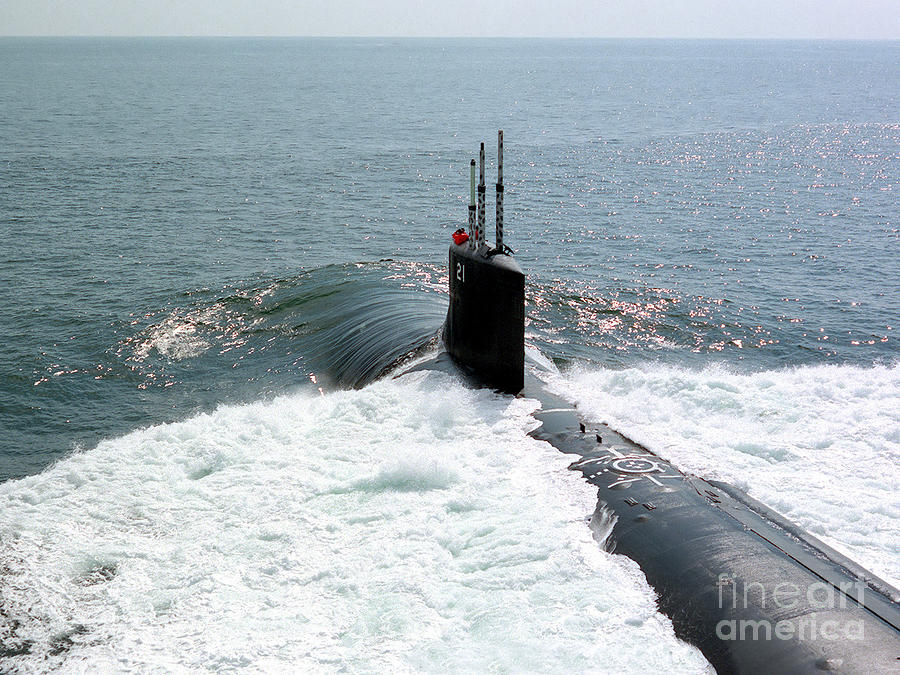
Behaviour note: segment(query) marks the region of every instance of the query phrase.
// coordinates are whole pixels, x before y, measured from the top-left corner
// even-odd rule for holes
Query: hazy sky
[[[545,0],[541,2],[503,0],[0,0],[0,35],[329,35],[376,36],[531,36],[769,38],[900,38],[900,0]]]

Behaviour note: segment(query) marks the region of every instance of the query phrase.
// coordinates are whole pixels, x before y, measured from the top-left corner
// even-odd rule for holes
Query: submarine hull
[[[418,367],[460,371],[471,383],[537,399],[542,406],[533,416],[541,423],[530,435],[573,457],[571,467],[598,489],[598,503],[590,522],[596,538],[608,551],[625,555],[637,562],[658,595],[659,609],[671,618],[677,636],[697,646],[719,673],[900,673],[900,592],[730,485],[685,474],[654,453],[604,425],[592,425],[581,419],[573,405],[552,393],[535,374],[524,375],[524,275],[510,256],[491,258],[468,246],[450,245],[450,305],[443,338],[448,352]]]
[[[635,560],[657,593],[660,610],[671,618],[677,636],[698,646],[719,673],[795,673],[831,671],[850,673],[900,673],[900,595],[896,590],[729,485],[684,474],[665,460],[606,426],[583,424],[572,405],[548,392],[537,378],[528,378],[524,395],[539,399],[542,408],[533,415],[542,423],[531,435],[574,457],[570,467],[598,488],[598,502],[591,524],[606,549]]]

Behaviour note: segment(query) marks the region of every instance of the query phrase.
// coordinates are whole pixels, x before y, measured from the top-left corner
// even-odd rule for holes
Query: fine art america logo
[[[809,641],[818,640],[835,641],[864,639],[864,624],[862,619],[839,621],[832,618],[819,621],[816,612],[846,608],[854,603],[863,608],[865,585],[862,581],[841,583],[837,588],[828,583],[816,582],[803,586],[789,582],[780,583],[769,590],[760,582],[742,582],[727,574],[719,574],[717,583],[719,609],[745,610],[749,608],[783,610],[787,612],[798,609],[803,613],[794,618],[774,621],[766,619],[723,619],[716,624],[716,634],[719,639],[728,641],[743,640],[790,640]]]

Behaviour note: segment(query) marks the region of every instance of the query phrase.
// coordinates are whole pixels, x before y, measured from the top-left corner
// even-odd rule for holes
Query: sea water
[[[495,129],[505,129],[506,237],[528,275],[526,342],[559,369],[550,382],[595,421],[605,421],[691,472],[732,482],[891,582],[899,580],[900,378],[897,367],[898,225],[900,46],[897,42],[115,39],[1,39],[0,44],[0,277],[4,296],[0,362],[0,663],[15,670],[118,668],[484,670],[701,671],[708,666],[696,650],[678,641],[635,564],[604,552],[586,524],[596,497],[556,451],[527,437],[534,402],[469,390],[446,374],[421,373],[390,379],[397,365],[435,350],[447,302],[445,264],[449,234],[466,221],[468,162],[485,139],[492,183]]]

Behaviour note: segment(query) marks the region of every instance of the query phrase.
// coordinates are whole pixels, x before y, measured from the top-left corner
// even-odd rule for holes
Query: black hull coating
[[[590,524],[608,551],[626,555],[636,561],[659,596],[659,609],[672,619],[677,636],[698,646],[719,673],[809,673],[827,671],[867,674],[900,672],[900,593],[731,486],[683,474],[666,461],[605,426],[586,427],[569,403],[547,392],[537,379],[529,379],[524,395],[541,400],[542,409],[534,415],[542,424],[530,434],[575,457],[571,466],[598,488],[598,505]]]
[[[450,246],[450,306],[444,337],[452,361],[444,355],[418,367],[453,370],[461,365],[464,374],[477,384],[538,399],[542,408],[533,415],[541,424],[530,435],[574,456],[570,468],[581,472],[586,480],[598,488],[598,504],[590,522],[596,538],[609,551],[626,555],[637,562],[657,593],[660,610],[671,618],[677,636],[698,646],[719,673],[813,673],[827,671],[865,674],[900,673],[900,592],[730,485],[686,475],[653,453],[603,425],[587,428],[570,403],[550,393],[537,377],[524,378],[524,276],[509,257],[499,265],[463,246]]]
[[[474,370],[489,386],[507,393],[518,393],[524,386],[524,275],[516,262],[508,256],[501,254],[486,258],[464,244],[459,246],[451,245],[449,253],[450,287],[451,300],[444,332],[444,342],[450,354],[460,363]]]

